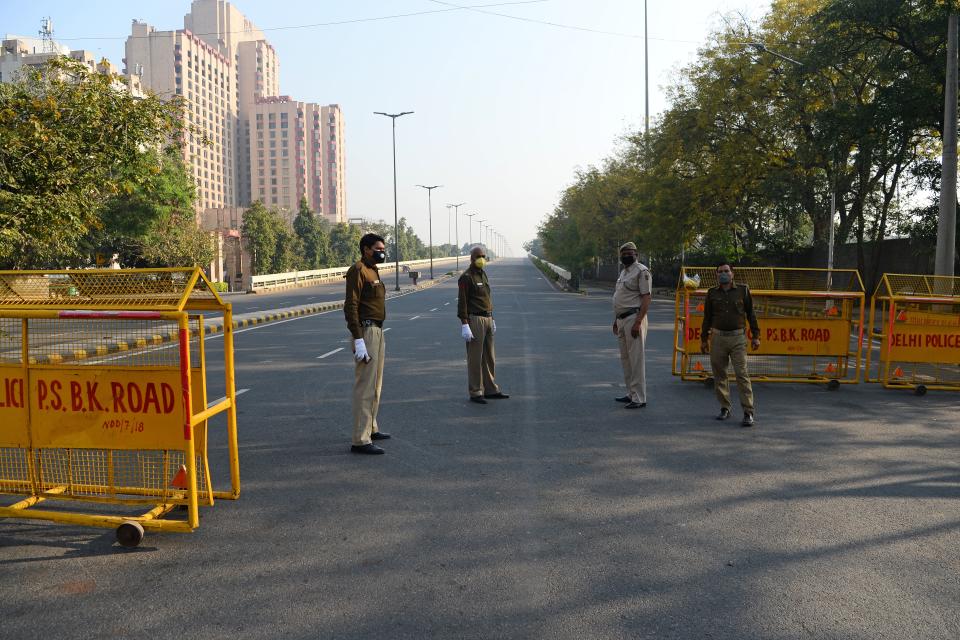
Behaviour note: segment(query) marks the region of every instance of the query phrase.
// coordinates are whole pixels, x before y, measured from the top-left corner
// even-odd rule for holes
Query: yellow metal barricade
[[[755,352],[748,349],[750,375],[753,381],[825,383],[835,390],[840,383],[853,384],[859,380],[864,321],[864,289],[858,271],[842,269],[805,269],[762,267],[739,267],[734,270],[735,282],[749,285],[761,333],[761,348]],[[675,319],[673,373],[685,380],[712,381],[709,355],[701,352],[700,342],[705,300],[708,289],[718,284],[715,267],[691,267],[683,266],[675,300]]]
[[[874,293],[870,309],[870,347],[867,353],[865,380],[869,382],[881,382],[884,387],[913,389],[921,396],[929,389],[960,390],[960,277],[922,275],[884,274]]]
[[[0,506],[0,517],[33,519],[116,528],[118,542],[130,547],[140,543],[145,529],[188,532],[199,526],[198,505],[212,505],[215,498],[237,499],[240,493],[231,312],[199,269],[160,269],[152,270],[88,270],[45,272],[0,272],[0,494],[24,495],[24,499]],[[203,317],[195,312],[223,312],[225,399],[207,407]],[[207,455],[207,419],[226,411],[231,490],[214,492]],[[152,510],[133,516],[99,513],[82,503],[149,504]],[[75,502],[77,510],[33,508],[38,503],[52,499]],[[179,506],[183,517],[166,517]]]

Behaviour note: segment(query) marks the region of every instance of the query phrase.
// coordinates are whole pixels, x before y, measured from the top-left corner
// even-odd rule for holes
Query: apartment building
[[[116,66],[104,59],[97,59],[94,53],[86,50],[71,50],[63,45],[50,41],[42,41],[35,38],[8,35],[2,42],[0,49],[0,82],[10,82],[14,80],[23,67],[37,67],[44,64],[53,57],[64,55],[81,62],[92,71],[114,76],[114,85],[117,89],[129,91],[136,98],[144,95],[141,79],[135,74],[121,74]]]
[[[301,197],[307,197],[310,206],[333,222],[346,220],[344,173],[343,117],[337,104],[321,107],[279,95],[279,56],[260,30],[231,3],[223,0],[194,0],[180,31],[161,31],[136,20],[126,44],[125,68],[141,73],[144,86],[162,96],[181,95],[184,99],[184,121],[187,126],[184,153],[198,186],[198,210],[248,206],[254,199],[295,213]]]
[[[342,111],[337,103],[320,107],[319,118],[315,126],[320,135],[321,154],[320,155],[322,181],[323,207],[317,209],[332,223],[347,222],[345,175],[344,127]]]
[[[182,119],[184,126],[183,154],[197,185],[197,208],[233,206],[237,203],[235,159],[238,116],[235,75],[231,61],[189,30],[159,31],[143,22],[134,21],[131,35],[127,40],[125,62],[127,70],[138,71],[144,86],[162,98],[182,97]]]
[[[319,112],[314,105],[296,101],[288,96],[273,96],[259,99],[250,118],[250,177],[253,199],[287,211],[291,218],[297,210],[301,199],[305,197],[311,209],[317,210],[323,196],[318,164],[314,156],[317,145],[314,141],[313,121],[315,112]]]
[[[131,33],[126,42],[124,62],[127,70],[138,72],[145,86],[161,97],[181,96],[184,102],[183,119],[185,125],[184,156],[197,184],[197,209],[232,207],[245,201],[248,171],[246,118],[257,97],[279,91],[277,55],[259,29],[230,3],[222,0],[195,0],[191,5],[191,12],[185,16],[183,30],[159,31],[146,23],[134,20]]]

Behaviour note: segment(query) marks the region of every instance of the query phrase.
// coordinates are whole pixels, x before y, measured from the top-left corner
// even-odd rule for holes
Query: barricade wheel
[[[915,389],[914,391],[915,395],[919,396],[923,396],[927,393],[927,389],[925,385],[918,385]]]
[[[144,537],[144,528],[137,522],[131,520],[120,525],[116,530],[116,540],[121,546],[131,548],[138,546]]]
[[[840,388],[840,384],[839,380],[831,379],[827,384],[827,389],[830,391],[836,391]]]
[[[709,377],[703,380],[703,382],[704,386],[709,389],[713,389],[714,387],[714,379],[711,377]]]

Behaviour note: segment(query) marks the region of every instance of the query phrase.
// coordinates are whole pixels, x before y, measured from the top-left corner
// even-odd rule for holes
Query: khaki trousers
[[[357,362],[355,366],[355,380],[353,392],[353,428],[352,445],[363,445],[371,443],[371,434],[379,431],[377,416],[380,402],[385,352],[385,342],[382,328],[374,326],[363,326],[363,337],[370,361]]]
[[[729,362],[733,363],[740,403],[745,412],[753,412],[753,396],[752,387],[747,367],[747,353],[746,338],[745,334],[735,335],[720,335],[713,333],[711,337],[710,358],[715,387],[715,393],[722,407],[727,409],[731,407],[727,369]]]
[[[636,315],[634,314],[621,319],[617,319],[619,351],[621,363],[628,395],[633,402],[646,403],[645,368],[645,345],[648,323],[647,316],[643,319],[638,337],[634,338],[631,334],[631,329],[636,320]]]
[[[470,315],[468,321],[474,339],[466,343],[468,379],[468,390],[471,397],[500,393],[500,389],[495,382],[495,361],[494,338],[492,329],[493,319],[490,317]]]

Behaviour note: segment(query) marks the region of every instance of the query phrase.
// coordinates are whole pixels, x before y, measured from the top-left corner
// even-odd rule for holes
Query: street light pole
[[[645,152],[649,139],[649,70],[648,35],[647,24],[648,26],[647,5],[647,0],[644,0],[644,94],[645,98],[644,139]]]
[[[483,244],[483,222],[485,222],[485,220],[480,219],[482,220],[478,220],[478,244]]]
[[[433,255],[432,232],[432,203],[431,198],[432,190],[436,188],[442,187],[442,185],[425,186],[423,185],[415,185],[417,186],[426,189],[428,193],[428,217],[430,253],[430,280],[434,279],[433,266]]]
[[[468,244],[472,245],[472,217],[479,214],[476,213],[468,214],[465,213],[464,215],[469,218],[468,223]]]
[[[956,13],[951,13],[948,18],[948,35],[945,91],[941,189],[938,222],[938,231],[935,258],[935,274],[942,276],[953,276],[955,260],[957,187],[957,124],[958,102],[957,90],[958,76],[958,17]]]
[[[374,112],[375,115],[380,115],[391,118],[392,124],[393,171],[394,208],[395,210],[395,231],[394,235],[395,251],[395,291],[400,292],[399,281],[399,256],[400,258],[397,206],[397,187],[395,129],[396,119],[402,116],[414,113],[411,111],[394,114],[390,114],[383,112]]]
[[[462,203],[452,204],[447,204],[448,212],[449,215],[449,209],[454,209],[454,217],[456,233],[455,240],[456,245],[455,247],[456,265],[456,269],[459,270],[459,258],[460,252],[458,230],[458,208],[466,203]],[[449,217],[448,215],[448,243],[449,241]]]

